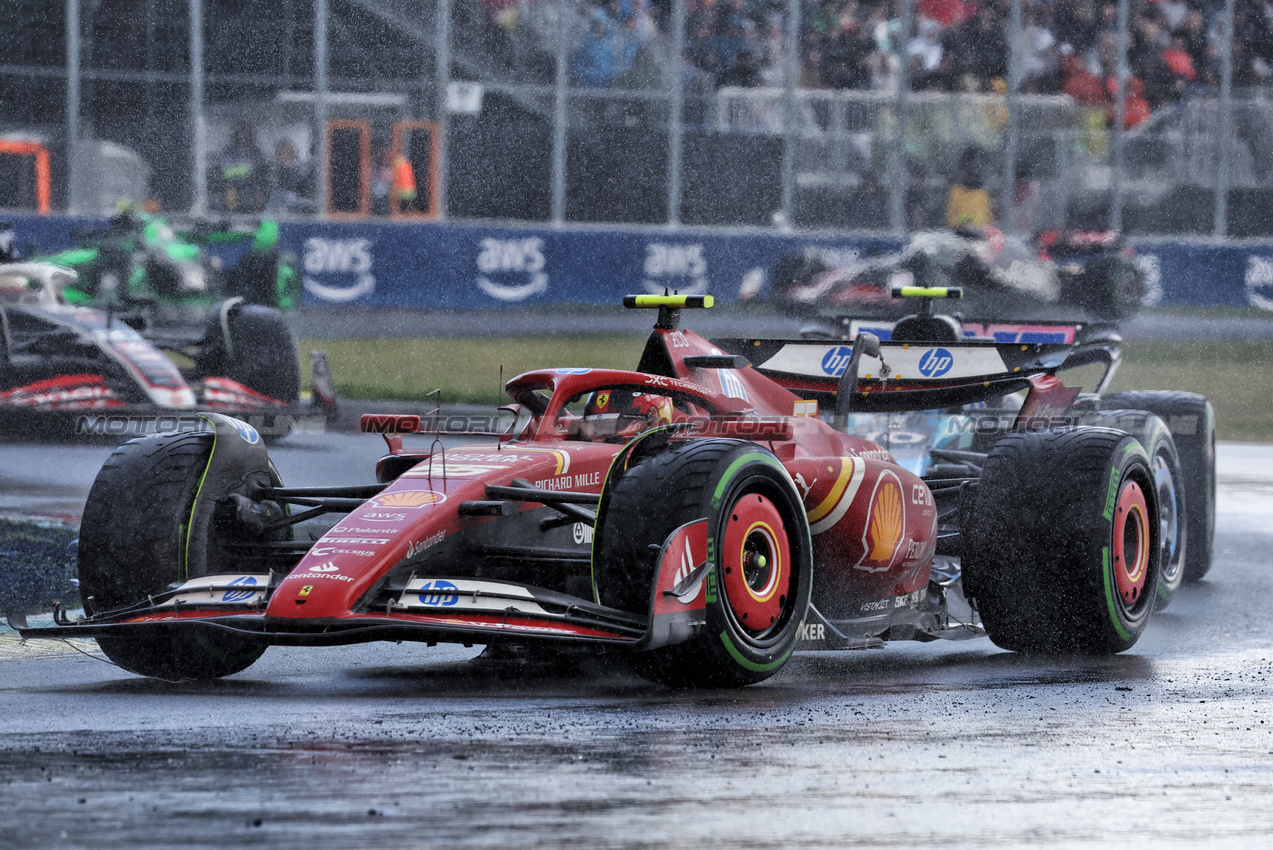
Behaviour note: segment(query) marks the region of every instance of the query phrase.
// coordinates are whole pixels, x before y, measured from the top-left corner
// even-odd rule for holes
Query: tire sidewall
[[[704,513],[709,519],[708,554],[714,560],[706,582],[707,628],[710,640],[717,642],[734,662],[752,673],[768,675],[777,670],[789,657],[797,642],[800,625],[809,603],[812,586],[812,545],[804,510],[796,491],[780,461],[770,453],[754,445],[745,444],[721,461],[715,487]],[[794,599],[783,606],[782,621],[766,635],[758,638],[749,634],[735,616],[725,592],[723,537],[727,520],[733,507],[742,496],[754,492],[761,493],[772,500],[784,518],[790,546],[787,554],[792,570],[791,587]]]
[[[1188,552],[1188,506],[1185,493],[1185,481],[1175,442],[1166,423],[1157,415],[1144,410],[1113,409],[1097,412],[1086,424],[1102,427],[1112,427],[1126,432],[1138,440],[1148,456],[1156,494],[1160,533],[1159,542],[1161,556],[1157,606],[1161,610],[1170,602],[1183,581]],[[1164,488],[1174,495],[1174,504],[1169,507],[1175,512],[1174,539],[1168,540],[1161,535],[1163,511],[1169,506],[1163,505]],[[1170,479],[1164,483],[1159,480],[1160,473]]]
[[[1154,610],[1161,570],[1161,550],[1157,517],[1157,496],[1150,458],[1138,440],[1129,436],[1114,452],[1110,469],[1109,487],[1104,494],[1105,507],[1097,522],[1103,544],[1100,548],[1102,588],[1108,616],[1104,622],[1109,642],[1117,651],[1125,650],[1135,643]],[[1121,495],[1130,482],[1138,484],[1145,496],[1150,513],[1148,531],[1150,535],[1148,573],[1142,595],[1134,604],[1128,606],[1117,592],[1114,559],[1115,548],[1119,545],[1116,506]]]

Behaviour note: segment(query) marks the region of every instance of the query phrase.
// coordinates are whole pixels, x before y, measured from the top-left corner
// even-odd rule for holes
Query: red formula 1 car
[[[680,308],[711,305],[708,296],[631,296],[627,306],[659,308],[659,318],[635,372],[568,368],[527,372],[506,385],[519,421],[508,433],[458,448],[427,437],[418,449],[404,448],[403,435],[421,430],[417,416],[366,417],[363,430],[384,432],[390,450],[377,464],[378,485],[340,488],[288,488],[279,480],[255,431],[223,414],[205,414],[211,430],[140,438],[117,449],[99,474],[84,510],[78,566],[86,616],[21,632],[28,637],[92,636],[112,660],[135,673],[169,679],[219,677],[247,668],[269,645],[333,645],[378,640],[576,647],[625,655],[645,677],[677,686],[735,686],[757,682],[777,672],[795,649],[869,648],[889,640],[990,637],[1001,646],[1019,651],[1113,653],[1132,647],[1152,612],[1162,561],[1152,461],[1134,437],[1106,427],[1010,433],[962,474],[923,479],[895,462],[885,447],[842,432],[851,409],[959,404],[987,395],[1029,389],[1035,412],[1070,396],[1050,374],[1065,359],[1066,345],[972,342],[933,348],[860,336],[852,346],[799,339],[765,354],[769,374],[679,326]],[[834,417],[822,418],[801,387],[834,398]],[[323,514],[330,518],[313,540],[303,530]],[[829,361],[819,384],[802,365]]]

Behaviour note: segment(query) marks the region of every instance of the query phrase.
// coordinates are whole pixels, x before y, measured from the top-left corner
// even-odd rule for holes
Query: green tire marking
[[[668,430],[676,426],[661,426],[642,433],[635,437],[618,451],[613,458],[604,479],[598,501],[598,508],[604,500],[607,488],[611,481],[611,477],[617,464],[622,460],[626,461],[636,449],[639,443],[645,439],[658,433]],[[597,582],[596,561],[598,530],[602,518],[599,510],[597,516],[594,521],[592,542],[590,546],[590,574],[593,596],[595,604],[601,604]]]
[[[778,668],[789,658],[795,647],[794,641],[783,654],[773,661],[766,664],[759,664],[744,657],[733,643],[726,632],[722,631],[720,637],[722,643],[733,660],[745,669],[755,672],[769,672]]]
[[[191,507],[189,519],[184,532],[185,540],[185,545],[182,551],[182,561],[180,568],[183,580],[189,580],[189,563],[191,539],[195,524],[194,514],[199,503],[199,499],[205,484],[207,475],[211,467],[218,437],[217,425],[216,421],[205,415],[198,416],[213,425],[213,444],[209,454],[208,461],[202,474]]]
[[[1102,547],[1102,573],[1108,612],[1110,620],[1119,636],[1125,641],[1132,641],[1132,635],[1122,626],[1117,613],[1117,608],[1114,598],[1113,588],[1111,582],[1109,564],[1109,546]]]
[[[1121,476],[1117,467],[1110,469],[1110,478],[1105,506],[1102,516],[1107,521],[1112,521],[1115,509]]]
[[[718,484],[712,498],[711,505],[714,510],[719,509],[723,494],[729,483],[736,473],[739,467],[753,460],[762,462],[782,470],[781,464],[770,454],[759,452],[749,452],[740,456],[727,467]]]

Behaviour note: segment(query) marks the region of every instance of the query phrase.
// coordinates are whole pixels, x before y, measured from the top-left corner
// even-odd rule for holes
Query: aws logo
[[[699,244],[648,243],[642,271],[644,275],[643,285],[646,290],[655,294],[661,294],[665,288],[673,288],[684,294],[702,294],[708,291],[707,266],[704,246]]]
[[[375,281],[371,273],[373,265],[372,242],[367,239],[338,240],[314,237],[306,240],[302,263],[304,271],[303,282],[305,289],[323,300],[341,303],[352,301],[374,291]],[[317,275],[338,276],[338,282],[325,282],[312,277]]]
[[[485,238],[480,241],[476,263],[478,270],[477,285],[486,294],[501,301],[512,302],[521,301],[547,290],[548,286],[543,238],[532,238],[507,240]]]
[[[904,536],[905,522],[905,508],[902,485],[896,474],[885,470],[879,476],[868,507],[868,518],[862,539],[863,555],[854,568],[868,572],[882,572],[891,568],[896,560]]]

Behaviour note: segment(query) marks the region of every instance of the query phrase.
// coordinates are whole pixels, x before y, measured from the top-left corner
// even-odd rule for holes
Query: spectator
[[[413,209],[418,194],[413,168],[406,155],[387,148],[381,150],[373,168],[371,187],[372,214],[377,215],[395,214]]]
[[[1071,52],[1067,54],[1063,46],[1062,75],[1061,92],[1075,100],[1080,107],[1098,107],[1102,109],[1107,105],[1108,100],[1106,91],[1100,79],[1089,70],[1079,57]]]
[[[239,122],[234,128],[231,145],[220,154],[218,165],[222,188],[220,195],[224,211],[235,213],[255,214],[264,210],[266,198],[266,172],[264,158],[256,144],[253,128],[245,122]]]
[[[827,45],[823,54],[820,74],[823,86],[838,89],[855,89],[866,88],[870,80],[870,72],[866,62],[872,45],[860,30],[852,16],[846,16],[840,30]]]
[[[1033,9],[1026,10],[1022,17],[1022,27],[1017,47],[1020,65],[1021,90],[1035,92],[1051,90],[1056,92],[1057,58],[1057,40],[1047,25],[1046,6],[1037,11]]]
[[[596,9],[591,17],[588,31],[582,42],[574,51],[571,62],[572,75],[581,87],[598,88],[609,86],[616,72],[615,63],[618,46],[616,27],[604,11]]]
[[[1145,96],[1145,85],[1139,78],[1133,75],[1128,77],[1127,92],[1124,103],[1124,129],[1130,129],[1142,123],[1149,118],[1151,111],[1150,105]],[[1116,125],[1116,114],[1118,85],[1116,76],[1109,76],[1106,81],[1106,87],[1110,104],[1107,111],[1107,122],[1111,127]]]
[[[993,78],[1006,79],[1008,66],[1008,43],[1001,24],[995,13],[993,5],[984,5],[978,11],[976,17],[948,34],[947,47],[953,54],[953,70],[957,75],[970,78],[976,89],[987,90]]]
[[[926,20],[921,22],[916,36],[907,47],[907,55],[919,61],[918,69],[912,62],[912,69],[920,71],[921,75],[927,75],[935,72],[940,64],[945,52],[940,35],[940,26],[934,21]]]
[[[1063,0],[1057,5],[1054,23],[1054,31],[1060,43],[1069,44],[1075,54],[1085,59],[1096,47],[1100,30],[1096,18],[1093,0]]]
[[[271,212],[283,214],[313,212],[314,206],[312,171],[299,160],[296,150],[290,141],[283,140],[277,143],[271,181],[272,188],[269,206]]]
[[[962,152],[956,174],[956,178],[949,191],[946,214],[947,224],[952,230],[969,226],[982,227],[994,225],[989,195],[982,182],[981,152],[977,149],[969,147]]]
[[[761,81],[760,67],[755,54],[750,50],[745,50],[738,57],[734,63],[718,76],[717,81],[718,87],[732,86],[749,88],[759,86]]]
[[[1172,38],[1170,46],[1163,51],[1162,56],[1163,61],[1176,80],[1175,88],[1182,93],[1184,89],[1196,82],[1198,77],[1192,58],[1188,51],[1184,35],[1177,35]]]

